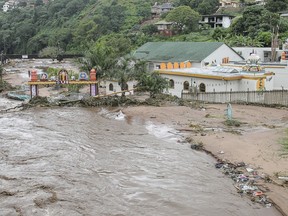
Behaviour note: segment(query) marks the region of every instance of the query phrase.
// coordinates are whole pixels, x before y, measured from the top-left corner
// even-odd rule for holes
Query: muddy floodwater
[[[203,216],[219,215],[224,216],[237,215],[241,216],[280,215],[274,208],[264,208],[237,194],[233,181],[214,168],[215,160],[204,153],[191,150],[189,144],[180,142],[182,136],[172,129],[162,125],[154,125],[149,122],[139,122],[131,118],[128,123],[122,113],[114,113],[104,109],[84,108],[36,108],[25,111],[17,112],[0,113],[0,216],[20,215],[24,216],[63,215],[76,216],[80,215],[129,216],[160,216],[175,215],[184,216],[188,215]]]

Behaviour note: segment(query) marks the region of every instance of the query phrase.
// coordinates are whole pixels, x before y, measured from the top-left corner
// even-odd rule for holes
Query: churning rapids
[[[19,215],[23,216],[64,215],[70,216],[87,215],[115,215],[148,216],[187,215],[204,216],[219,215],[224,216],[239,215],[279,215],[274,208],[266,209],[255,204],[237,194],[231,180],[214,168],[214,159],[204,153],[191,150],[189,144],[176,141],[183,137],[171,128],[160,125],[154,125],[148,122],[144,123],[133,120],[126,121],[122,115],[95,108],[34,108],[26,111],[5,113],[0,114],[0,211],[1,216]]]

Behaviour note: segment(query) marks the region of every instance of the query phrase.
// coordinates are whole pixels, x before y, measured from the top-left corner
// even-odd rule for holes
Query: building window
[[[174,90],[174,81],[175,80],[171,79],[169,81],[169,88],[173,88]]]
[[[185,81],[183,85],[183,90],[189,90],[189,82],[187,81]]]
[[[206,92],[206,87],[204,83],[201,83],[199,86],[200,93],[201,92]]]
[[[114,88],[112,83],[110,83],[109,86],[109,91],[113,91],[113,87]]]

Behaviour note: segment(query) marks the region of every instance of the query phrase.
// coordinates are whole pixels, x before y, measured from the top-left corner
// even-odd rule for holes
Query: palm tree
[[[95,46],[86,52],[84,58],[80,61],[83,65],[82,69],[86,70],[84,71],[90,71],[94,67],[97,71],[97,79],[100,79],[104,77],[109,76],[109,71],[114,68],[114,67],[116,63],[116,57],[114,56],[114,52],[111,48],[104,45],[105,44],[97,43],[96,46]]]
[[[110,74],[110,78],[112,79],[116,79],[121,88],[122,94],[122,96],[125,96],[125,90],[128,90],[128,84],[127,84],[129,81],[136,80],[138,71],[136,69],[135,64],[136,64],[133,58],[130,57],[132,56],[126,56],[126,57],[118,59],[118,61],[115,66],[113,70],[113,73]]]
[[[164,89],[167,89],[169,83],[167,79],[163,78],[160,74],[156,72],[151,72],[153,73],[145,73],[140,76],[138,81],[137,88],[139,88],[139,90],[146,91],[148,91],[150,94],[150,98],[154,98],[156,94],[162,93]]]

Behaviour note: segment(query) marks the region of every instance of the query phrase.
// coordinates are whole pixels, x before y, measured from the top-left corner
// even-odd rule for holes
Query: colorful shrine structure
[[[32,70],[30,74],[30,81],[28,81],[28,85],[30,86],[30,94],[31,98],[32,98],[39,95],[39,85],[71,85],[75,84],[90,85],[90,96],[95,96],[98,94],[97,89],[97,84],[98,82],[96,78],[96,73],[97,73],[95,69],[91,69],[89,76],[88,76],[86,72],[80,72],[79,75],[78,80],[76,80],[75,76],[73,76],[69,77],[68,71],[64,69],[61,69],[58,73],[57,77],[49,77],[47,73],[43,73],[39,74],[38,75],[37,70]]]

